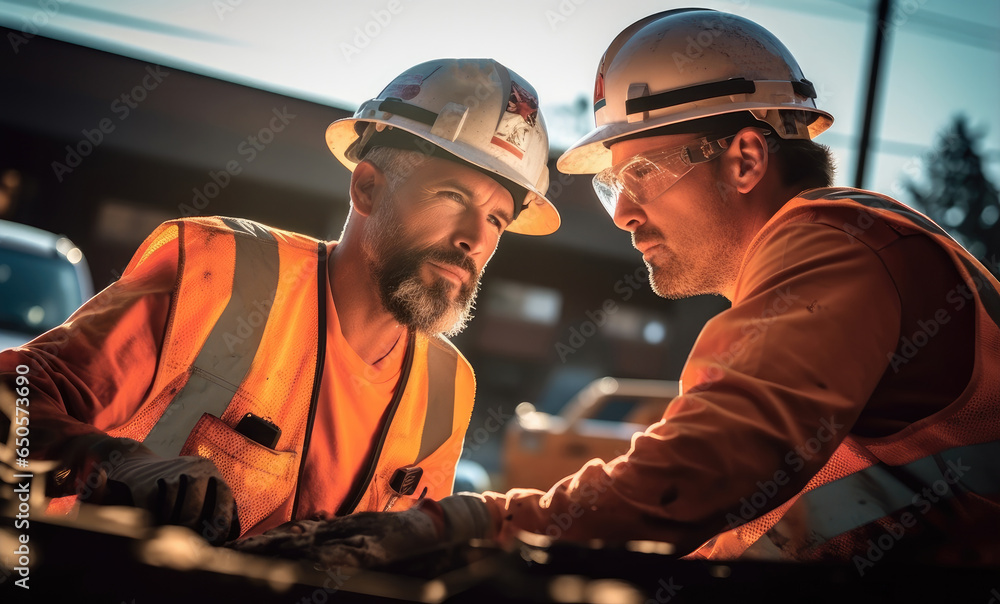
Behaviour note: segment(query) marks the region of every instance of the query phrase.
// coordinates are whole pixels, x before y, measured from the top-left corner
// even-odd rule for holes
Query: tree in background
[[[997,188],[984,175],[981,157],[974,148],[985,132],[972,132],[964,115],[957,115],[949,126],[941,135],[934,149],[924,160],[928,181],[926,191],[909,179],[904,185],[913,198],[914,205],[943,227],[996,275],[1000,276],[1000,198]]]

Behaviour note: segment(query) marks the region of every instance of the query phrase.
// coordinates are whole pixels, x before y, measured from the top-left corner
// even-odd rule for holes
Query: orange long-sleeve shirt
[[[634,437],[629,453],[608,461],[593,460],[546,492],[530,489],[485,494],[498,533],[507,537],[522,529],[558,539],[661,540],[674,543],[687,553],[713,535],[776,506],[798,492],[823,465],[846,435],[886,436],[948,405],[963,390],[973,364],[973,306],[953,311],[911,355],[914,337],[963,283],[944,251],[923,234],[900,237],[882,222],[864,225],[877,241],[883,229],[887,244],[873,248],[850,235],[859,212],[827,209],[795,212],[764,228],[744,258],[732,307],[710,321],[699,336],[681,376],[682,394],[669,405],[662,419]]]

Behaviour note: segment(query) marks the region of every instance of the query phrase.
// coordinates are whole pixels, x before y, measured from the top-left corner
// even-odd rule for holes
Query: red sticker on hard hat
[[[603,71],[599,71],[595,83],[593,107],[595,113],[606,104],[605,98],[604,79]]]
[[[379,97],[386,98],[392,97],[403,100],[411,100],[419,94],[424,76],[420,74],[404,74],[389,84]]]
[[[528,135],[537,124],[538,104],[537,98],[524,88],[513,81],[505,113],[502,117],[491,142],[515,155],[518,159],[522,159],[528,142]]]

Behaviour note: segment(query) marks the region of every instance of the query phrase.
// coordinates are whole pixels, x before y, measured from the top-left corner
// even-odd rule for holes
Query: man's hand
[[[477,538],[487,537],[491,529],[490,512],[478,497],[462,496],[450,496],[438,502],[424,501],[418,507],[402,512],[364,512],[328,520],[303,520],[291,522],[254,537],[233,543],[230,547],[248,553],[310,560],[330,566],[348,566],[366,568],[383,566]]]
[[[438,547],[442,541],[430,516],[418,510],[411,510],[401,512],[363,512],[344,517],[318,521],[306,520],[287,523],[263,534],[233,543],[229,546],[243,552],[320,562],[330,567],[341,566],[372,568],[403,559]]]
[[[161,458],[139,443],[126,439],[111,439],[114,443],[104,442],[89,448],[76,481],[80,502],[109,505],[131,505],[151,511],[156,523],[178,525],[190,528],[214,544],[220,544],[239,535],[239,524],[235,501],[231,491],[212,461],[196,456]],[[206,526],[214,529],[206,532]]]

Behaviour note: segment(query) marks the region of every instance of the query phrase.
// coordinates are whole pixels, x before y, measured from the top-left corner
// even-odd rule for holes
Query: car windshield
[[[35,335],[57,326],[82,304],[77,274],[72,264],[59,258],[46,258],[9,249],[0,249],[0,328]]]

